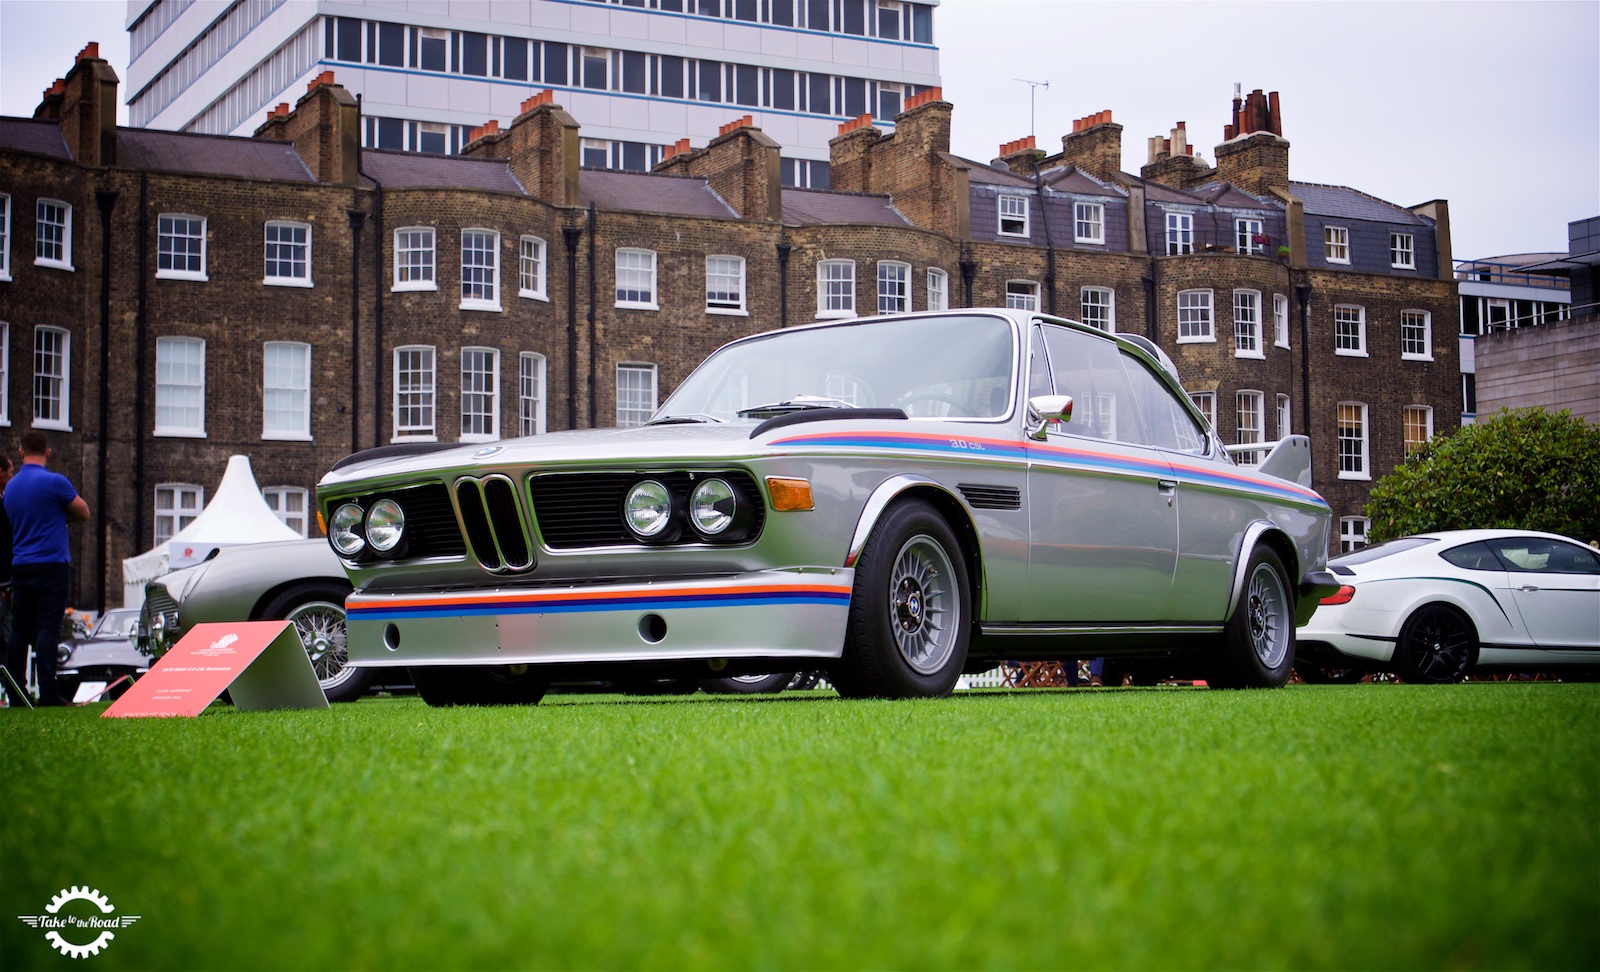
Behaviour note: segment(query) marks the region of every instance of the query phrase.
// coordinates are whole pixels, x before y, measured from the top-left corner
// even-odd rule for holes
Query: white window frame
[[[1277,437],[1279,441],[1292,434],[1292,410],[1290,397],[1285,394],[1276,394],[1276,403]]]
[[[1264,359],[1262,312],[1262,295],[1260,291],[1239,289],[1233,292],[1235,336],[1234,357]]]
[[[1370,480],[1370,437],[1368,420],[1369,410],[1364,402],[1340,401],[1336,407],[1336,458],[1338,465],[1338,480]],[[1359,426],[1359,438],[1345,435],[1344,415],[1347,408],[1356,410],[1357,422]],[[1349,455],[1351,469],[1347,469],[1347,442],[1359,445],[1359,454],[1353,451]]]
[[[657,368],[655,364],[640,362],[621,362],[616,367],[616,418],[618,428],[637,427],[647,422],[658,406]],[[626,387],[625,375],[637,377],[644,380],[639,388]],[[643,393],[635,397],[634,391]]]
[[[1095,245],[1105,245],[1105,231],[1104,204],[1074,201],[1074,242]]]
[[[1215,343],[1214,294],[1212,288],[1181,290],[1177,296],[1178,343]],[[1191,333],[1185,334],[1186,325]]]
[[[1273,294],[1274,346],[1286,349],[1290,347],[1289,302],[1286,295]]]
[[[1402,436],[1405,454],[1408,456],[1428,443],[1433,437],[1433,407],[1425,405],[1406,405],[1402,411]],[[1419,440],[1413,441],[1408,435],[1414,426],[1420,427],[1423,437]],[[1412,421],[1415,416],[1420,421]]]
[[[479,442],[492,441],[499,438],[499,404],[500,374],[498,349],[481,346],[461,347],[459,366],[461,383],[459,401],[460,427],[459,442]],[[482,379],[482,387],[472,387],[476,379]]]
[[[1433,361],[1431,339],[1431,313],[1425,310],[1413,309],[1402,310],[1400,317],[1401,354],[1402,360],[1419,361]],[[1413,331],[1420,330],[1420,342],[1408,340],[1408,329]],[[1421,351],[1407,350],[1408,344],[1414,345],[1420,343]]]
[[[71,332],[63,328],[46,325],[39,325],[34,328],[34,350],[33,427],[51,430],[71,431],[70,416],[71,370]],[[52,359],[59,363],[59,371],[42,371],[41,350],[41,337],[47,334],[60,338],[57,350],[48,353]],[[56,417],[40,417],[40,401],[54,402]],[[47,393],[41,400],[41,389]],[[55,383],[53,389],[48,386],[51,381]]]
[[[208,281],[207,244],[207,221],[205,217],[181,213],[163,213],[158,215],[158,245],[156,278],[203,282]],[[163,256],[180,256],[187,261],[189,254],[176,254],[167,247],[167,240],[199,240],[199,270],[161,268]],[[198,236],[186,233],[167,232],[169,221],[198,222]]]
[[[498,231],[482,227],[469,227],[462,229],[460,251],[461,291],[459,309],[477,311],[500,312],[500,235]],[[469,279],[469,270],[473,279]]]
[[[292,266],[298,262],[292,255],[286,262],[282,257],[275,260],[268,256],[274,246],[296,248],[302,245],[293,241],[286,243],[269,238],[275,230],[292,229],[304,229],[305,235],[303,261],[305,272],[304,277],[275,275],[264,270],[263,285],[308,288],[313,287],[311,258],[313,241],[311,224],[284,220],[268,220],[264,227],[264,256],[265,266],[273,266],[288,262]]]
[[[11,262],[10,253],[12,238],[11,228],[12,198],[9,193],[0,193],[0,282],[7,282],[11,280]]]
[[[1390,232],[1391,267],[1396,269],[1416,270],[1415,250],[1415,238],[1413,233]]]
[[[430,345],[408,345],[395,348],[393,352],[393,441],[437,441],[437,349]],[[401,422],[402,409],[418,409],[426,420],[407,424]],[[402,389],[402,376],[416,375],[422,382]],[[417,355],[417,367],[412,367],[402,356]],[[413,397],[403,399],[402,394]]]
[[[726,254],[714,254],[706,256],[706,314],[748,317],[746,277],[746,262],[743,257]]]
[[[855,264],[853,260],[832,260],[819,261],[817,265],[817,318],[822,319],[834,319],[856,317],[855,282]]]
[[[282,486],[269,486],[262,489],[263,500],[279,521],[303,537],[309,536],[309,491],[302,487]],[[299,499],[299,510],[294,510],[289,508],[293,499]]]
[[[167,542],[197,517],[204,508],[204,489],[200,485],[180,483],[160,483],[154,487],[154,508],[153,533],[154,545],[159,546]],[[192,506],[179,502],[183,498],[193,498]],[[169,499],[169,505],[163,506],[164,493]]]
[[[519,411],[519,434],[525,436],[541,434],[546,430],[546,359],[544,355],[533,352],[520,352],[519,357],[519,382],[518,389]]]
[[[311,344],[303,342],[274,342],[263,344],[263,422],[261,436],[263,440],[312,441],[310,421]],[[275,384],[274,365],[270,359],[274,348],[295,348],[303,350],[303,359],[298,378],[299,386]],[[290,429],[272,428],[268,418],[274,401],[284,401],[295,397],[299,399],[296,410],[299,418],[298,427]],[[294,414],[280,407],[279,412],[285,415]]]
[[[1032,312],[1038,312],[1040,308],[1040,284],[1034,281],[1019,279],[1012,279],[1005,282],[1005,307]]]
[[[205,438],[206,372],[205,340],[199,338],[184,336],[157,337],[155,344],[155,422],[153,435],[158,436]],[[173,396],[183,397],[186,392],[197,393],[198,403],[194,422],[189,424],[173,423],[169,414],[167,422],[163,423],[163,409],[169,413],[176,409],[188,410],[191,406],[186,402],[173,402]],[[198,381],[187,375],[176,376],[171,372],[174,367],[188,368],[198,365]],[[184,358],[182,362],[171,360],[181,349]],[[198,361],[188,361],[189,352],[197,352]]]
[[[1260,390],[1239,390],[1236,395],[1236,442],[1241,445],[1264,443],[1264,395]],[[1253,466],[1258,465],[1263,456],[1261,449],[1234,454],[1235,461],[1240,465]]]
[[[1265,236],[1265,229],[1264,220],[1259,217],[1235,217],[1236,250],[1241,254],[1248,255],[1265,255],[1266,244],[1255,242],[1254,237],[1258,235]]]
[[[997,235],[1006,237],[1025,238],[1030,237],[1030,209],[1027,196],[1000,192],[997,196]],[[1013,228],[1007,229],[1008,224],[1012,224]]]
[[[1365,308],[1361,305],[1337,304],[1333,309],[1333,318],[1336,355],[1368,357],[1365,322]],[[1345,346],[1353,336],[1355,347]],[[1354,326],[1353,334],[1349,329]]]
[[[878,314],[882,315],[911,312],[912,308],[911,287],[911,264],[899,261],[878,261]]]
[[[1215,392],[1210,391],[1188,392],[1190,399],[1207,423],[1207,429],[1208,433],[1215,430],[1216,424],[1215,399]]]
[[[1324,226],[1325,262],[1332,264],[1349,265],[1351,261],[1349,231],[1347,227],[1335,226]]]
[[[1080,321],[1109,334],[1116,334],[1115,290],[1109,287],[1085,286],[1080,289]],[[1092,310],[1101,313],[1091,313]]]
[[[75,271],[72,261],[72,206],[64,201],[50,198],[39,198],[36,203],[36,247],[35,266],[71,271]],[[58,243],[61,253],[60,257],[39,255],[39,247],[47,245],[46,236],[42,229],[47,226],[57,229],[61,235]],[[62,221],[46,220],[46,207],[60,207]]]
[[[1339,518],[1340,553],[1350,553],[1367,545],[1367,539],[1370,529],[1370,521],[1367,517],[1352,516]]]
[[[396,229],[394,233],[394,260],[391,292],[437,291],[436,230],[429,226],[411,226]],[[414,253],[419,259],[405,259]]]
[[[536,236],[522,235],[519,241],[519,283],[518,296],[548,302],[547,279],[549,248],[545,240]]]
[[[6,322],[0,322],[0,427],[7,427],[11,425],[9,413],[9,379],[11,371],[9,362],[10,342],[10,324]]]
[[[1194,253],[1194,220],[1193,213],[1168,211],[1165,218],[1166,229],[1167,255],[1187,255]]]
[[[615,250],[615,307],[623,309],[659,310],[658,276],[657,271],[658,263],[656,250],[624,247]],[[621,295],[625,292],[646,295],[648,299],[625,298]],[[643,265],[623,265],[636,260],[642,261]],[[624,287],[626,274],[626,283],[639,285]]]
[[[948,288],[949,274],[942,269],[930,267],[927,271],[927,309],[931,311],[949,309]]]

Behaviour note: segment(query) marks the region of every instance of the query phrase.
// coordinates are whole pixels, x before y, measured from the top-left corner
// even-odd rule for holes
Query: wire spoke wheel
[[[950,622],[954,598],[954,569],[944,548],[930,536],[919,534],[908,539],[897,554],[889,578],[890,627],[901,655],[909,666],[921,675],[941,670],[954,648],[955,634]]]
[[[348,668],[348,648],[345,613],[342,606],[323,601],[313,601],[300,605],[287,616],[309,657],[319,681],[325,689],[339,685],[353,676],[356,670]]]

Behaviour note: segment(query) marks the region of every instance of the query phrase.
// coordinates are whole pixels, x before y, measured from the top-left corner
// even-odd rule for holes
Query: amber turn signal
[[[766,482],[773,511],[808,511],[813,509],[811,486],[808,480],[795,478],[767,477]]]
[[[1348,603],[1352,600],[1356,590],[1353,586],[1347,585],[1343,585],[1333,594],[1321,599],[1319,603],[1322,605],[1340,605]]]
[[[325,516],[323,510],[319,508],[316,512],[316,517],[318,528],[325,537],[327,533],[327,528]]]

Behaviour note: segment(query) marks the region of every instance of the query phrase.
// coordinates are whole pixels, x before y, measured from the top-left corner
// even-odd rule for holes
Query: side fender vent
[[[972,507],[976,509],[1007,510],[1017,510],[1021,508],[1021,499],[1020,490],[1014,487],[962,483],[958,485],[958,489]]]

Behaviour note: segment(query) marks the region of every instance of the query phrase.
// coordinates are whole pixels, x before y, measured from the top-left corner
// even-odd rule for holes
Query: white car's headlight
[[[714,536],[722,533],[731,525],[738,508],[738,497],[732,487],[723,479],[713,477],[698,484],[692,492],[689,507],[691,520],[696,530],[707,536]]]
[[[654,480],[645,480],[634,485],[629,491],[624,502],[624,518],[628,528],[641,538],[648,539],[660,535],[669,525],[671,518],[671,499],[666,486]]]
[[[366,540],[358,530],[364,518],[364,511],[355,503],[346,503],[336,509],[329,526],[329,535],[330,541],[336,552],[347,557],[353,556],[360,552],[366,544]]]
[[[398,503],[391,499],[386,498],[376,501],[366,516],[366,538],[374,550],[380,554],[392,552],[400,541],[403,534],[405,519],[404,514]]]

